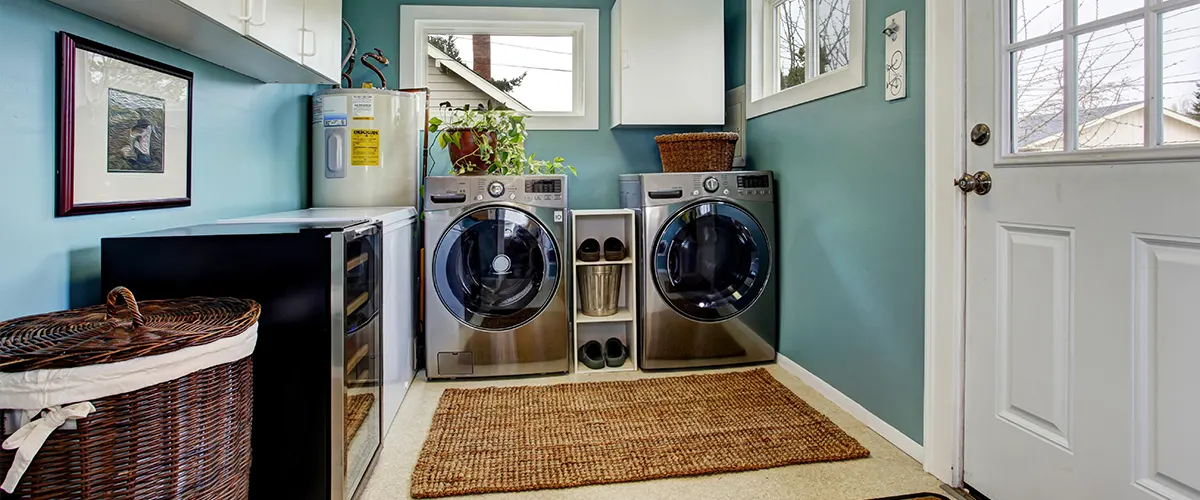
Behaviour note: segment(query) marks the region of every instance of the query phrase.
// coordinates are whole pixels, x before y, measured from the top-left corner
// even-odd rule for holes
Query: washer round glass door
[[[732,318],[751,306],[761,294],[767,282],[772,264],[769,243],[763,230],[754,217],[736,205],[723,202],[703,202],[681,209],[663,227],[658,236],[652,263],[656,286],[663,299],[680,314],[697,321],[714,322]]]
[[[443,304],[462,323],[481,330],[501,331],[516,328],[534,319],[550,302],[558,287],[560,268],[558,249],[549,230],[534,217],[520,210],[504,207],[487,207],[468,212],[449,226],[436,247],[433,274],[435,287]]]

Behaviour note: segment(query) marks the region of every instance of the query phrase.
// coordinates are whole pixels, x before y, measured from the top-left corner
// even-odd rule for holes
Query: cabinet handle
[[[317,37],[316,32],[301,27],[302,40],[300,54],[305,57],[312,57],[317,55],[316,43]],[[309,35],[311,35],[312,43],[312,51],[310,52],[306,50],[308,46]]]
[[[252,0],[243,0],[243,6],[242,11],[243,15],[237,17],[241,22],[247,22],[252,19],[251,6]]]
[[[251,17],[249,24],[256,26],[264,26],[267,22],[267,6],[268,0],[258,0],[260,3],[260,21],[256,24]]]

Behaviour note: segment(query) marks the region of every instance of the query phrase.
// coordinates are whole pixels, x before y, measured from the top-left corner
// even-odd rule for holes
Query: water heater
[[[326,89],[313,96],[312,143],[313,207],[408,206],[417,206],[425,141],[427,97],[425,90],[407,91],[376,89]]]

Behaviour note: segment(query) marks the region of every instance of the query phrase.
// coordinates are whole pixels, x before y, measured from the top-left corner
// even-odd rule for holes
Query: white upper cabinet
[[[50,0],[56,3],[258,80],[270,83],[337,83],[340,69],[341,0]]]
[[[612,126],[631,125],[722,125],[724,121],[724,26],[723,0],[616,0],[612,12]]]
[[[342,0],[305,0],[304,25],[302,44],[303,64],[333,81],[340,81],[342,52],[342,27],[341,22]]]
[[[249,5],[249,16],[246,34],[264,45],[297,62],[302,62],[301,47],[304,38],[305,18],[305,0],[247,0]]]
[[[183,3],[204,15],[244,35],[248,16],[249,0],[182,0]]]

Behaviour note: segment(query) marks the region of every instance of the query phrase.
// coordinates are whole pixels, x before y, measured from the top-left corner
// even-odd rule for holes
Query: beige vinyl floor
[[[940,481],[922,470],[920,464],[792,375],[773,364],[766,367],[774,377],[832,420],[872,452],[868,459],[788,466],[762,470],[551,490],[452,497],[485,500],[575,500],[634,499],[642,500],[673,499],[783,499],[858,500],[921,492],[940,492]],[[445,388],[472,388],[494,386],[542,385],[607,380],[618,380],[685,375],[696,372],[647,373],[643,372],[611,372],[606,373],[490,380],[428,382],[420,373],[408,393],[384,442],[375,467],[364,487],[359,500],[392,500],[409,498],[411,476],[441,394]],[[703,371],[730,371],[748,368]]]

